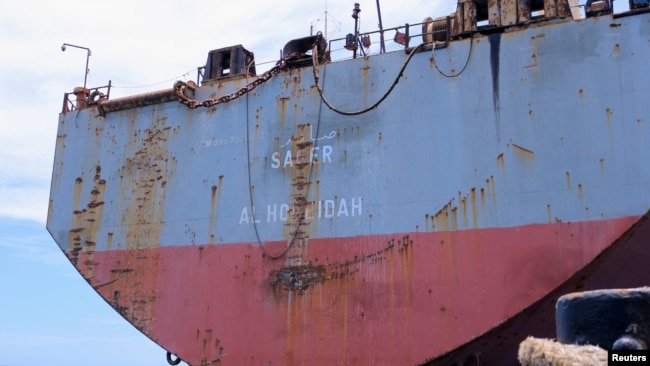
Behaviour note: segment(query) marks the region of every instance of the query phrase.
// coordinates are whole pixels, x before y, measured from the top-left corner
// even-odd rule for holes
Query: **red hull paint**
[[[494,366],[520,366],[516,353],[521,342],[528,336],[540,338],[556,338],[555,306],[558,298],[569,293],[594,290],[634,288],[648,286],[650,275],[650,214],[646,214],[602,253],[558,287],[520,313],[478,338],[426,363],[427,366],[469,365]]]
[[[78,268],[104,298],[132,323],[159,344],[193,365],[210,364],[218,359],[222,365],[308,365],[317,359],[328,365],[406,365],[419,363],[454,349],[489,331],[545,296],[590,262],[635,223],[637,216],[617,219],[570,223],[537,224],[518,227],[427,233],[422,232],[349,238],[313,239],[300,248],[302,267],[287,266],[291,259],[272,260],[255,244],[175,246],[129,251],[84,252],[77,259]],[[288,290],[279,273],[288,268],[309,268],[309,276],[299,278],[304,282]],[[281,253],[283,243],[266,243],[263,248],[270,253]]]

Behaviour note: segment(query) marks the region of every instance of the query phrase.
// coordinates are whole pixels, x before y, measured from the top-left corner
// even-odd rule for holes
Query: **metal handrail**
[[[96,104],[101,100],[108,100],[110,97],[110,93],[112,86],[112,82],[110,79],[106,86],[101,86],[88,89],[84,88],[80,88],[72,92],[68,92],[64,93],[62,109],[62,113],[84,108],[88,105],[92,105]],[[106,93],[103,92],[105,89]]]
[[[365,37],[370,37],[371,42],[381,45],[381,35],[390,32],[395,32],[396,35],[400,35],[404,41],[404,43],[399,43],[393,38],[393,44],[397,44],[400,46],[392,50],[397,50],[401,48],[406,49],[410,48],[411,40],[417,37],[423,37],[428,34],[434,35],[446,33],[445,38],[449,42],[451,17],[446,17],[446,21],[447,25],[446,29],[440,30],[435,30],[429,33],[421,31],[425,22],[412,24],[406,23],[405,25],[368,32],[360,33],[356,38],[357,46],[362,47],[361,40]],[[343,46],[339,47],[338,45],[342,43],[345,44],[347,37],[343,37],[330,40],[329,43],[329,47],[330,53],[346,50]],[[388,52],[385,50],[382,52],[381,47],[379,52],[362,53],[366,56],[373,54],[378,54]],[[416,27],[414,33],[414,27]]]

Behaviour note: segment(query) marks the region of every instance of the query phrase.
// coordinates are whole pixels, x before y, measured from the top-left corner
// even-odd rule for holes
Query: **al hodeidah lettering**
[[[615,365],[650,365],[650,350],[617,350],[616,351],[608,350],[608,366]]]

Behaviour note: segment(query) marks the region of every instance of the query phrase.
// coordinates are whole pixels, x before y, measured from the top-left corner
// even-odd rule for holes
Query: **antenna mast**
[[[325,39],[328,39],[328,15],[327,0],[326,1],[325,18],[324,35]]]
[[[382,22],[380,6],[380,0],[376,0],[376,5],[378,14],[378,18],[380,33],[380,53],[385,53],[385,47],[384,32]]]

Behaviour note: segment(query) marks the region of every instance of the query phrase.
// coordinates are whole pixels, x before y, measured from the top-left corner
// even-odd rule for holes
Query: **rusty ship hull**
[[[576,20],[557,16],[506,26],[479,28],[456,23],[458,37],[439,44],[331,62],[290,64],[254,88],[218,105],[181,103],[175,90],[120,99],[92,98],[83,90],[75,108],[64,107],[59,119],[47,227],[54,239],[88,283],[122,316],[159,345],[191,365],[382,365],[449,364],[470,360],[485,365],[516,365],[516,344],[528,335],[553,337],[553,300],[565,290],[647,285],[650,274],[640,268],[650,258],[644,216],[650,208],[650,131],[649,84],[644,68],[650,58],[650,13],[635,11],[618,17],[608,14]],[[192,88],[191,100],[204,101],[245,88],[256,77],[249,73],[210,80]],[[385,96],[384,101],[362,113],[340,113],[361,110]]]

